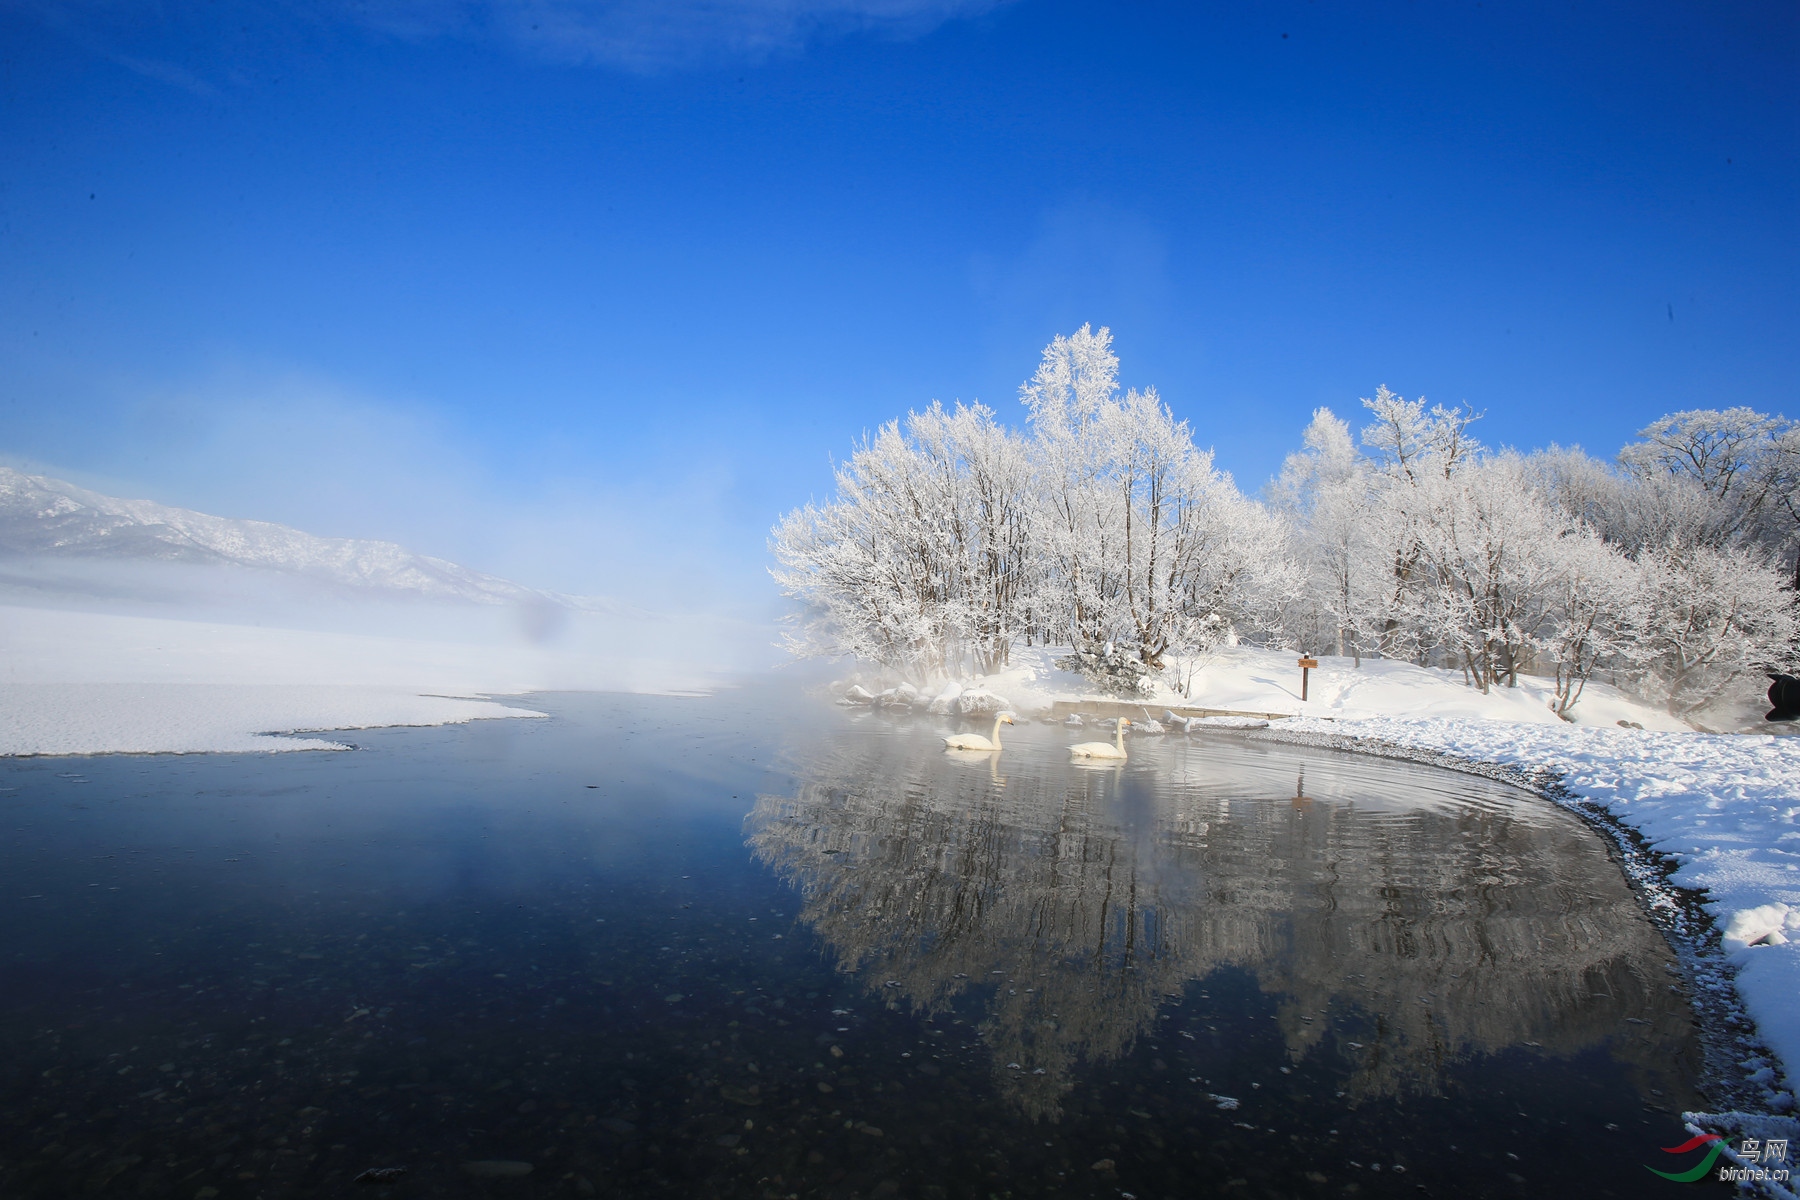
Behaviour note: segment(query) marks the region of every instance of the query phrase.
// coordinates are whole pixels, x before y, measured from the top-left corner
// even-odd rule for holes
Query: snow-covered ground
[[[0,690],[0,746],[9,754],[63,755],[130,752],[260,752],[349,749],[342,741],[300,736],[270,736],[275,733],[450,724],[490,718],[540,717],[544,714],[482,698],[428,695],[409,689],[357,686],[160,683],[34,683],[9,685]]]
[[[0,606],[0,754],[281,751],[346,748],[340,741],[270,734],[397,725],[428,725],[540,714],[482,698],[478,693],[523,692],[531,683],[528,667],[498,659],[476,644],[89,612]]]
[[[1156,680],[1156,691],[1145,702],[1152,709],[1187,706],[1338,719],[1410,716],[1456,717],[1567,727],[1549,705],[1554,690],[1550,680],[1523,676],[1517,687],[1498,687],[1486,695],[1464,683],[1461,673],[1384,660],[1364,660],[1360,667],[1347,658],[1319,657],[1320,667],[1310,673],[1307,701],[1301,701],[1301,675],[1294,653],[1239,647],[1223,650],[1193,673],[1186,694],[1172,686],[1185,667],[1178,659]],[[1061,651],[1034,648],[1015,652],[1011,666],[990,676],[979,677],[971,684],[1003,696],[1019,711],[1047,710],[1055,699],[1099,698],[1085,679],[1053,666]],[[1653,730],[1680,731],[1689,727],[1667,713],[1634,700],[1611,685],[1590,681],[1572,715],[1578,725],[1617,727],[1618,721],[1631,721]]]
[[[536,714],[477,697],[547,690],[610,690],[655,693],[703,691],[719,686],[750,665],[746,649],[758,643],[723,625],[691,627],[651,615],[571,613],[550,636],[526,637],[506,610],[394,605],[379,613],[355,609],[317,628],[251,624],[244,615],[218,621],[0,604],[0,755],[71,753],[327,749],[327,742],[262,736],[266,733],[440,723]]]
[[[0,467],[0,754],[324,748],[327,742],[264,737],[270,732],[424,724],[534,714],[474,696],[566,689],[664,693],[708,690],[773,659],[773,632],[727,616],[653,613],[606,597],[572,596],[530,588],[387,542],[321,537],[269,522],[232,519],[94,492],[61,481]]]

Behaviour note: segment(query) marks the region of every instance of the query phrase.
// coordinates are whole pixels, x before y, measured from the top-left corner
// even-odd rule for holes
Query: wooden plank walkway
[[[1249,718],[1261,720],[1281,720],[1297,715],[1293,713],[1261,712],[1114,700],[1061,700],[1053,702],[1051,713],[1056,718],[1078,713],[1083,716],[1145,718],[1160,719],[1165,710],[1183,717],[1199,717],[1220,716]]]

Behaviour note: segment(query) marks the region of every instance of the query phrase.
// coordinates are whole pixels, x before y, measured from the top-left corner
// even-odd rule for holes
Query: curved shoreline
[[[1547,768],[1532,770],[1374,738],[1303,730],[1283,731],[1273,724],[1266,729],[1216,732],[1250,739],[1317,747],[1432,766],[1505,783],[1538,796],[1575,815],[1601,836],[1652,923],[1663,934],[1682,969],[1704,1055],[1705,1072],[1697,1084],[1719,1111],[1760,1113],[1766,1109],[1769,1086],[1751,1078],[1757,1068],[1746,1068],[1746,1060],[1774,1065],[1783,1077],[1780,1091],[1789,1096],[1788,1116],[1794,1112],[1794,1080],[1786,1065],[1761,1036],[1735,985],[1736,969],[1724,953],[1718,921],[1704,908],[1704,892],[1674,884],[1670,878],[1680,865],[1669,854],[1654,849],[1643,834],[1602,805],[1567,788],[1558,772]]]

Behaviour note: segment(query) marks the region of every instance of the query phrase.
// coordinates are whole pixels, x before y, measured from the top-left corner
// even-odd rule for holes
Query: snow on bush
[[[1146,696],[1155,692],[1150,668],[1138,657],[1108,644],[1098,652],[1079,651],[1055,660],[1055,666],[1059,669],[1080,675],[1103,694],[1125,697]]]

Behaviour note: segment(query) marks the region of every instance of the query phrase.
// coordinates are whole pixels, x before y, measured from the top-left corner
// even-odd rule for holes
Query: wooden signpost
[[[1309,670],[1319,668],[1319,663],[1317,659],[1309,656],[1303,656],[1297,662],[1302,671],[1302,693],[1301,698],[1303,703],[1308,700]]]

